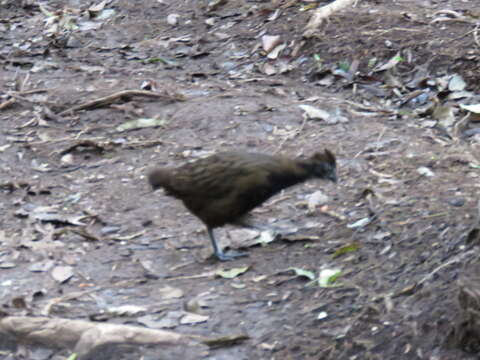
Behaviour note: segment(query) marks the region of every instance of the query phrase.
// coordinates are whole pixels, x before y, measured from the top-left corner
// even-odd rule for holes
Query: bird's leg
[[[243,257],[249,255],[247,253],[239,252],[235,252],[231,251],[229,254],[225,254],[222,250],[218,245],[215,239],[212,228],[207,228],[207,231],[211,240],[214,251],[215,256],[220,260],[223,261],[227,261],[232,260],[238,257]]]

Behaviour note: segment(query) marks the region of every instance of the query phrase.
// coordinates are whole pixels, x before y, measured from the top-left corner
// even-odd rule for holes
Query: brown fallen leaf
[[[203,343],[213,349],[225,347],[228,347],[236,345],[251,338],[248,335],[244,334],[238,334],[240,335],[227,336],[209,339],[208,340],[204,340]]]

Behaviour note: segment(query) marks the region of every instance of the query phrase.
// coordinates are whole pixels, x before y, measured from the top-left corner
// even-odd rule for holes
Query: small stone
[[[459,207],[460,207],[464,205],[465,203],[465,199],[460,197],[455,197],[457,198],[451,198],[446,201],[452,206]]]

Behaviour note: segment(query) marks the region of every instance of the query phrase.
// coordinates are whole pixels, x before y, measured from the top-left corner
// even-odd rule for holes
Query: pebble
[[[460,197],[455,197],[457,198],[451,198],[446,201],[452,206],[459,207],[460,207],[464,205],[465,203],[465,199]]]

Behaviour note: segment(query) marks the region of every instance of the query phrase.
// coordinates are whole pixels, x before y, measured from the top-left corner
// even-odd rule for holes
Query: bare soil
[[[249,339],[224,347],[115,345],[91,356],[96,359],[477,359],[477,339],[460,339],[463,312],[458,290],[478,283],[464,278],[478,259],[475,244],[480,153],[473,123],[445,128],[420,109],[436,103],[451,104],[458,125],[465,114],[459,107],[463,100],[447,98],[448,90],[438,91],[440,80],[457,73],[473,95],[480,90],[480,50],[475,25],[480,15],[477,1],[359,1],[357,6],[332,15],[314,38],[304,39],[301,34],[314,9],[301,9],[312,2],[229,0],[211,10],[204,1],[112,1],[105,6],[116,13],[105,19],[85,18],[90,5],[76,0],[40,2],[47,10],[72,17],[81,28],[52,31],[47,15],[35,2],[0,1],[0,107],[0,135],[0,298],[5,315],[48,316],[151,327],[213,338],[243,334]],[[177,201],[160,192],[151,193],[144,175],[154,166],[176,165],[216,151],[238,149],[295,156],[308,155],[328,147],[338,156],[338,185],[312,181],[283,192],[252,213],[263,223],[284,224],[297,230],[266,245],[248,247],[249,257],[223,264],[210,257],[212,250],[204,226]],[[72,350],[23,344],[1,340],[0,359],[66,359]],[[317,275],[324,268],[341,268],[342,274],[329,288],[295,275],[290,268],[309,270]],[[80,109],[75,107],[125,90],[153,89],[160,97],[132,94]],[[278,57],[269,58],[262,47],[262,35],[278,35],[285,47]],[[339,116],[338,123],[306,118],[299,105],[307,104]],[[138,118],[157,119],[161,126],[121,131],[117,126]],[[226,227],[215,232],[224,246],[239,246],[238,230]],[[328,204],[308,210],[308,196],[320,189],[328,196]],[[247,271],[232,280],[215,275],[216,270],[247,267]],[[429,95],[422,105],[403,100],[419,89]],[[387,71],[373,70],[398,55],[403,60]],[[123,313],[112,310],[127,304],[142,310]],[[178,14],[177,23],[166,21],[170,14]],[[477,95],[468,103],[480,103]],[[202,316],[188,320],[191,313]]]

